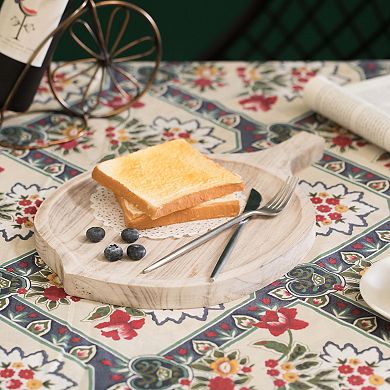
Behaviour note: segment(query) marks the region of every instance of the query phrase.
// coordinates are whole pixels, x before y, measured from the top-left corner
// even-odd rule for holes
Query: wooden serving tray
[[[87,172],[61,186],[41,205],[35,219],[35,236],[37,251],[45,262],[59,275],[68,294],[97,301],[124,306],[157,309],[178,309],[208,306],[237,299],[258,289],[278,278],[299,263],[314,243],[315,214],[309,199],[297,188],[287,208],[277,217],[252,219],[245,226],[224,269],[214,282],[209,282],[209,276],[233,230],[227,231],[174,261],[148,274],[142,274],[141,270],[194,238],[154,240],[142,238],[138,241],[147,248],[147,256],[139,262],[128,260],[126,256],[121,260],[110,264],[103,256],[104,247],[115,242],[127,249],[119,235],[107,226],[104,240],[95,244],[86,240],[85,233],[90,226],[102,226],[101,222],[95,219],[90,204],[90,196],[96,189],[97,184],[91,177],[91,173]],[[254,187],[263,195],[263,205],[277,192],[286,177],[308,166],[322,156],[324,142],[322,138],[308,133],[300,133],[283,143],[264,151],[251,153],[211,156],[227,168],[241,175],[245,183],[246,196]]]

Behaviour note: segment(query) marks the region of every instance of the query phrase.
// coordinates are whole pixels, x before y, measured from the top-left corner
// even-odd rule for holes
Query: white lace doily
[[[98,220],[103,222],[103,225],[113,228],[116,232],[120,233],[126,227],[122,210],[113,193],[102,186],[98,186],[96,191],[90,196],[91,207],[93,210],[94,217]],[[176,238],[180,238],[186,236],[194,236],[205,233],[214,228],[229,220],[231,218],[218,218],[216,219],[212,219],[181,223],[166,226],[140,230],[140,236],[153,239]],[[243,195],[237,192],[236,196],[239,200],[241,209],[243,208]]]

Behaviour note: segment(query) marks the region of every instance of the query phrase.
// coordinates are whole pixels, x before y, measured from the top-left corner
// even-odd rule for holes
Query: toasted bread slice
[[[220,198],[207,201],[188,209],[178,211],[160,218],[153,220],[133,205],[128,201],[122,197],[116,197],[123,211],[126,226],[139,229],[143,229],[162,226],[165,226],[177,223],[194,221],[199,220],[210,219],[235,216],[239,214],[240,206],[238,199],[232,194]]]
[[[230,171],[203,155],[184,140],[174,140],[97,164],[92,173],[92,177],[98,182],[118,195],[123,197],[153,219],[157,219],[180,210],[187,209],[209,200],[221,197],[231,193],[243,190],[244,185],[240,176]]]

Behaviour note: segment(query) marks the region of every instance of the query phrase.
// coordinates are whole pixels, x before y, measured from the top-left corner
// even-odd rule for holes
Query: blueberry
[[[127,254],[130,259],[135,260],[139,260],[143,258],[146,254],[146,250],[144,247],[144,246],[137,244],[132,244],[134,245],[129,245],[129,247],[127,249]]]
[[[106,258],[108,260],[112,262],[116,261],[122,258],[123,256],[123,249],[116,244],[112,244],[107,247],[106,247],[104,251],[104,255]]]
[[[135,229],[131,228],[127,228],[122,231],[121,236],[124,241],[128,243],[132,243],[138,240],[139,236],[139,231]]]
[[[105,236],[105,231],[103,228],[99,227],[90,227],[86,232],[86,236],[88,240],[94,243],[96,243],[102,240]]]

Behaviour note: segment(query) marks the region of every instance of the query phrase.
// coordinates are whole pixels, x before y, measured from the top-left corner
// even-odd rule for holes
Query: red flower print
[[[205,78],[201,78],[199,79],[195,79],[194,81],[195,85],[196,85],[202,88],[206,88],[210,86],[211,86],[212,83],[210,79]]]
[[[274,359],[269,359],[265,361],[265,366],[271,368],[273,368],[277,366],[278,365],[278,361]]]
[[[128,101],[118,96],[114,96],[111,100],[107,100],[106,102],[103,102],[103,104],[110,107],[114,109],[118,108],[127,103],[128,103]]]
[[[258,309],[258,307],[256,306],[250,306],[246,309],[248,309],[248,311],[257,311]]]
[[[358,309],[353,309],[352,311],[351,309],[351,314],[356,315],[356,316],[361,314],[361,311]]]
[[[62,298],[66,298],[67,295],[63,288],[60,288],[56,286],[51,286],[47,288],[46,288],[43,293],[46,298],[51,301],[57,301],[61,299]]]
[[[135,101],[131,106],[133,108],[138,109],[136,108],[141,108],[145,106],[145,104],[139,101]]]
[[[333,289],[337,291],[341,291],[345,289],[344,288],[343,286],[339,284],[335,284],[334,286],[333,284]]]
[[[314,197],[310,199],[313,204],[318,204],[322,203],[322,199],[318,197]]]
[[[66,333],[67,332],[67,328],[65,327],[61,327],[58,329],[58,333],[62,335]]]
[[[101,359],[101,363],[106,366],[112,366],[112,362],[111,361],[107,359],[103,359],[102,361]]]
[[[18,264],[19,267],[22,268],[27,268],[29,265],[30,264],[26,261],[20,261]]]
[[[344,147],[349,146],[352,144],[352,140],[350,137],[341,135],[338,135],[332,139],[332,143],[337,146]]]
[[[367,366],[360,366],[359,368],[358,366],[358,371],[360,374],[369,376],[369,375],[373,374],[374,370],[371,367]]]
[[[337,260],[333,258],[329,258],[328,261],[329,263],[334,265],[335,264],[337,263]]]
[[[59,144],[59,147],[65,149],[65,150],[69,150],[74,148],[78,146],[78,144],[77,140],[72,140],[61,144]]]
[[[346,303],[339,301],[340,302],[336,302],[336,306],[340,309],[344,309],[346,307]]]
[[[285,381],[281,380],[282,379],[278,379],[273,382],[276,387],[283,387],[285,385]]]
[[[7,387],[7,389],[18,389],[22,386],[22,382],[18,379],[12,379],[8,382]]]
[[[121,310],[115,310],[110,316],[110,321],[101,323],[95,326],[95,328],[100,329],[107,328],[112,330],[106,331],[101,331],[102,336],[110,338],[114,340],[120,340],[121,338],[129,340],[137,336],[136,329],[141,329],[145,322],[144,318],[137,320],[130,321],[131,317],[129,314]]]
[[[338,205],[340,202],[341,201],[337,198],[328,198],[327,200],[326,198],[326,203],[330,205]]]
[[[256,111],[260,110],[265,111],[269,111],[276,102],[277,100],[277,96],[271,96],[267,97],[263,95],[253,95],[248,98],[240,100],[239,102],[243,107],[245,109]]]
[[[28,291],[27,290],[26,288],[19,288],[18,290],[17,288],[17,293],[20,294],[24,294]]]
[[[267,310],[265,315],[261,316],[259,322],[253,325],[259,328],[263,328],[268,329],[273,336],[278,336],[282,334],[288,330],[299,330],[304,328],[308,326],[308,323],[304,321],[296,319],[297,312],[297,308],[281,308],[276,311]]]
[[[119,374],[115,374],[111,376],[111,379],[117,381],[122,380],[123,378],[123,376]]]
[[[4,168],[0,166],[0,173],[4,171],[5,169]]]
[[[71,296],[70,298],[73,302],[77,302],[81,300],[81,298],[75,296]]]
[[[15,372],[13,369],[10,369],[6,368],[1,370],[0,371],[0,377],[7,378],[9,378],[13,376]]]
[[[19,204],[19,205],[23,206],[27,206],[31,204],[32,202],[31,200],[27,199],[23,199],[18,202]]]
[[[242,370],[242,372],[247,373],[252,371],[251,367],[243,367]]]
[[[351,246],[355,249],[362,249],[363,247],[364,246],[360,243],[356,243]]]
[[[187,353],[187,349],[183,348],[181,348],[178,350],[178,354],[181,355],[186,355]]]
[[[81,340],[81,338],[79,337],[72,337],[70,341],[74,343],[80,342]]]
[[[321,206],[317,206],[316,209],[320,212],[325,212],[323,213],[331,211],[331,208],[327,205],[319,205]]]
[[[234,383],[231,379],[218,376],[213,378],[209,381],[208,387],[212,390],[234,390]]]
[[[335,213],[329,213],[328,215],[331,220],[338,220],[342,219],[342,214],[341,214],[337,212],[333,212]]]
[[[19,312],[24,310],[25,308],[25,306],[21,305],[16,305],[15,308],[16,311]]]
[[[271,301],[270,298],[264,297],[266,298],[262,298],[262,303],[266,305],[269,305]]]
[[[316,215],[316,222],[321,222],[325,220],[325,216],[321,215]]]
[[[19,377],[20,377],[24,379],[30,379],[34,377],[34,372],[30,369],[24,369],[19,371]]]
[[[192,383],[191,382],[189,379],[181,379],[180,382],[181,385],[188,386]]]
[[[163,136],[168,137],[173,137],[174,135],[175,134],[169,131],[165,131],[164,133],[163,131]]]
[[[280,372],[278,371],[280,370],[273,369],[269,369],[268,371],[267,369],[267,374],[271,376],[278,376]]]
[[[37,211],[37,208],[34,206],[29,206],[31,207],[27,207],[24,209],[24,213],[27,214],[35,215]]]
[[[36,207],[39,208],[43,201],[41,199],[37,199],[35,202]]]
[[[230,328],[230,326],[228,324],[224,323],[223,322],[220,326],[221,329],[225,330],[229,330]]]
[[[207,337],[214,337],[218,334],[217,333],[213,331],[209,331],[205,333]]]
[[[360,376],[354,375],[352,375],[348,377],[348,382],[352,385],[359,385],[363,384],[365,380]]]
[[[347,365],[343,364],[345,365],[341,365],[338,367],[338,371],[341,373],[345,374],[349,374],[353,372],[354,371],[353,367],[349,366],[351,365]]]
[[[179,133],[179,137],[182,138],[186,138],[184,139],[190,138],[190,134],[185,132],[181,132],[183,133]]]
[[[26,217],[17,217],[16,219],[16,223],[20,225],[22,225],[28,221],[28,218]]]

